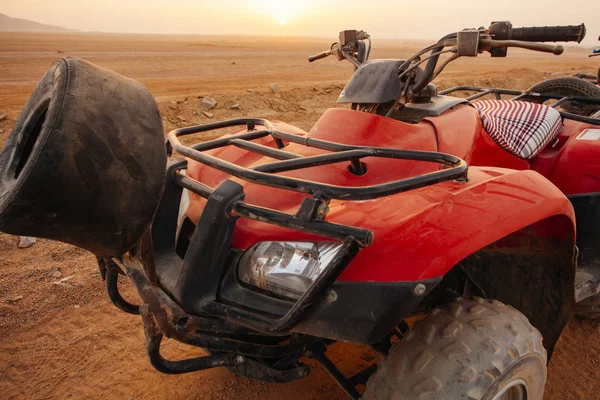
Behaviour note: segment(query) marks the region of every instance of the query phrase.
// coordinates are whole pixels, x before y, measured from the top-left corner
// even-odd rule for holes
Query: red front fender
[[[375,230],[375,241],[371,247],[360,252],[339,279],[350,281],[416,281],[444,275],[461,260],[497,240],[550,217],[562,215],[564,219],[554,218],[537,234],[565,238],[575,244],[575,221],[573,208],[567,198],[552,184],[540,175],[531,171],[520,171],[492,168],[470,168],[470,182],[461,188],[456,182],[428,187],[420,190],[404,194],[401,199],[388,198],[388,204],[373,209],[362,226]],[[346,204],[344,213],[359,210],[363,204]]]
[[[574,212],[570,202],[554,185],[534,171],[517,171],[505,169],[484,167],[471,167],[467,183],[447,182],[374,200],[358,202],[331,201],[328,221],[371,229],[376,234],[372,245],[360,251],[339,278],[340,281],[366,281],[385,282],[416,281],[445,275],[458,262],[489,244],[535,223],[553,216],[565,216],[551,221],[564,221],[545,224],[541,235],[562,237],[574,243]],[[244,249],[259,241],[270,240],[315,240],[315,236],[246,219],[239,219],[232,243],[235,247]],[[273,191],[263,191],[265,200],[274,196]]]

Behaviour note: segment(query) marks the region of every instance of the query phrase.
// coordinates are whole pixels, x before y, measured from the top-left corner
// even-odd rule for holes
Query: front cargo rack
[[[468,167],[462,159],[445,153],[349,145],[278,131],[270,120],[254,118],[244,118],[177,129],[169,132],[167,147],[170,156],[174,151],[188,158],[246,181],[313,195],[313,199],[306,198],[295,216],[238,201],[231,205],[231,212],[239,216],[341,240],[350,236],[354,237],[361,246],[368,246],[372,240],[372,232],[363,229],[325,222],[323,213],[318,210],[331,199],[352,200],[369,200],[450,180],[466,180]],[[361,158],[374,157],[432,162],[442,164],[445,168],[425,174],[366,187],[345,187],[273,174],[282,172],[342,162],[350,162],[350,169],[360,174],[362,170]],[[204,152],[230,145],[273,158],[279,161],[248,168],[237,165]],[[247,126],[247,132],[186,146],[180,141],[178,137],[236,126]],[[193,179],[178,171],[174,171],[172,177],[178,185],[207,199],[211,196],[215,189]],[[284,151],[285,142],[294,143],[324,150],[331,153],[306,157]],[[278,149],[251,141],[272,135]],[[256,126],[264,127],[257,131]]]
[[[207,315],[268,334],[288,332],[298,324],[313,305],[317,304],[360,249],[373,243],[373,232],[367,229],[325,221],[330,199],[355,200],[373,199],[449,180],[466,181],[468,166],[461,158],[442,153],[347,145],[279,131],[271,121],[263,119],[238,119],[178,129],[169,132],[167,147],[170,154],[174,151],[188,158],[246,181],[307,194],[294,215],[246,203],[242,186],[227,178],[215,189],[191,178],[182,172],[187,166],[187,160],[175,161],[168,166],[165,190],[152,230],[157,272],[172,259],[175,228],[172,221],[177,212],[171,199],[180,199],[182,188],[208,199],[204,209],[183,252],[177,252],[183,259],[178,273],[171,282],[160,281],[189,315]],[[311,284],[303,295],[279,316],[267,315],[250,310],[253,298],[260,295],[250,289],[239,287],[245,294],[245,308],[218,301],[218,294],[224,278],[233,268],[228,260],[234,228],[239,216],[340,241],[343,246],[330,265],[315,282]],[[441,169],[426,174],[365,187],[344,187],[274,174],[282,172],[349,161],[352,168],[361,168],[361,158],[376,157],[432,162],[443,165]],[[226,161],[205,152],[226,146],[233,146],[273,158],[278,161],[247,168]],[[246,132],[187,146],[178,139],[182,136],[237,126],[247,126]],[[282,150],[287,143],[295,143],[328,151],[328,153],[305,157]],[[256,143],[251,140],[272,136],[277,148]],[[233,285],[240,285],[234,278]]]
[[[318,192],[325,198],[347,200],[364,200],[373,199],[445,181],[465,178],[467,173],[467,164],[459,158],[445,153],[348,145],[278,131],[270,121],[263,119],[236,119],[227,121],[172,130],[168,135],[169,152],[174,151],[186,157],[246,181],[314,195]],[[418,176],[366,187],[345,187],[275,175],[275,173],[342,162],[351,162],[352,170],[360,173],[361,167],[360,160],[366,157],[374,157],[432,162],[442,164],[446,168]],[[270,157],[281,161],[260,165],[253,168],[245,168],[207,154],[203,152],[231,145]],[[182,144],[179,137],[217,129],[246,125],[249,132],[212,140],[189,146]],[[280,150],[285,146],[284,142],[290,142],[329,151],[332,153],[306,157]],[[252,141],[269,135],[273,136],[278,149],[252,142]],[[191,190],[207,199],[214,190],[201,183],[202,187],[195,185]],[[190,178],[179,178],[180,183],[190,183]],[[261,131],[255,129],[256,125],[264,127]]]
[[[535,98],[546,101],[551,100],[557,100],[547,106],[555,108],[565,103],[570,101],[587,104],[597,104],[600,109],[600,98],[596,97],[566,96],[558,94],[551,94],[547,93],[543,94],[529,91],[524,91],[496,88],[481,87],[473,86],[456,86],[439,92],[440,95],[449,95],[455,92],[477,92],[470,96],[466,97],[466,100],[470,101],[482,98],[489,95],[494,95],[496,100],[502,100],[502,96],[514,96],[509,100],[517,100],[528,101],[527,98]],[[600,119],[591,117],[584,116],[562,111],[560,111],[561,117],[594,125],[600,125]]]

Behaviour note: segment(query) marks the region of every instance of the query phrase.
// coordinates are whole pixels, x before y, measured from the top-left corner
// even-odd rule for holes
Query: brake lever
[[[533,42],[520,41],[514,40],[503,40],[483,39],[479,39],[479,47],[480,51],[488,51],[493,48],[506,47],[515,47],[544,52],[552,53],[556,55],[561,55],[564,51],[564,47],[561,45],[551,45]]]
[[[370,36],[367,32],[363,31],[359,31],[357,34],[357,39],[360,40],[365,40],[370,39]]]

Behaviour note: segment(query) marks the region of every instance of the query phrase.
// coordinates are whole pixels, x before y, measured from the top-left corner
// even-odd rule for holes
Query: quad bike
[[[596,76],[583,74],[577,74],[576,76],[581,79],[589,80],[590,81],[597,86],[600,85],[600,68],[599,66],[598,71]],[[589,56],[590,57],[595,57],[600,56],[600,48],[594,48]],[[600,40],[600,35],[598,38],[599,42]]]
[[[526,101],[536,102],[545,101],[544,99],[537,96],[537,94],[548,94],[567,97],[573,96],[578,97],[589,97],[600,98],[600,68],[599,66],[596,76],[578,73],[573,77],[564,77],[548,79],[533,86],[527,90],[535,94],[522,99]],[[568,100],[560,104],[561,108],[571,113],[588,116],[592,116],[600,111],[600,105],[572,100]],[[600,56],[600,48],[593,50],[589,57]]]
[[[112,302],[125,312],[142,315],[149,361],[159,371],[173,375],[222,366],[239,375],[270,382],[289,382],[309,375],[310,369],[300,358],[315,358],[352,398],[507,399],[542,399],[548,355],[574,312],[577,251],[596,242],[599,190],[597,119],[567,115],[562,133],[556,136],[562,120],[546,105],[516,102],[532,108],[536,129],[517,129],[522,136],[502,136],[505,131],[486,123],[494,114],[481,114],[469,100],[439,95],[431,81],[453,60],[487,51],[505,57],[509,46],[561,54],[562,47],[534,42],[578,40],[582,27],[516,28],[497,22],[488,29],[469,29],[448,35],[407,60],[368,60],[371,38],[363,31],[342,31],[338,43],[310,60],[333,55],[352,62],[357,69],[338,99],[352,108],[327,110],[309,133],[281,122],[248,117],[170,131],[165,148],[160,116],[150,93],[140,84],[77,58],[57,61],[36,87],[0,156],[0,230],[14,234],[50,238],[75,245],[95,253]],[[378,362],[350,377],[343,375],[325,353],[334,341],[348,341],[372,347]],[[164,358],[159,349],[164,336],[207,350],[206,356],[174,361]],[[142,300],[140,307],[124,300],[119,291],[119,276],[130,278]],[[234,130],[218,139],[191,144],[189,136],[218,129]],[[167,163],[167,153],[185,156]],[[436,69],[441,53],[451,56]]]
[[[589,57],[593,57],[600,56],[600,48],[595,48],[594,50],[593,48],[592,54],[589,55]],[[598,82],[596,83],[600,84],[600,75],[599,73],[598,78],[597,76]],[[600,35],[598,39],[600,42]],[[599,71],[600,72],[600,68]]]

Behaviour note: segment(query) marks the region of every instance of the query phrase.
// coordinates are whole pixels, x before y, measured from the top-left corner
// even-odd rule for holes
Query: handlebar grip
[[[510,39],[515,40],[533,42],[575,42],[579,43],[584,39],[586,32],[585,26],[583,23],[580,25],[533,27],[512,28]]]
[[[325,58],[332,54],[331,50],[328,50],[312,56],[308,57],[308,61],[311,62],[313,62],[320,59]]]

